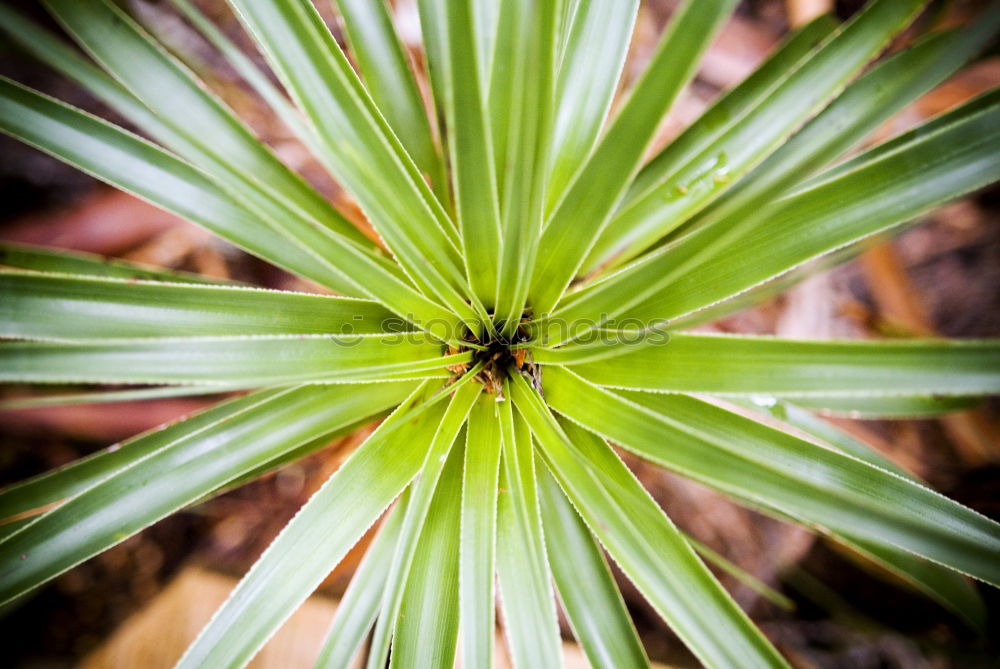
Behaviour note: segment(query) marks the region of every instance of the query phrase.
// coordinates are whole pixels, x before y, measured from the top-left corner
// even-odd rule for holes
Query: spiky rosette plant
[[[320,657],[321,667],[344,667],[373,628],[367,666],[418,667],[491,666],[496,575],[510,653],[518,668],[558,667],[560,646],[553,588],[594,667],[642,667],[648,664],[605,559],[605,552],[703,663],[712,667],[775,667],[786,663],[723,589],[685,537],[639,484],[610,444],[702,483],[753,508],[822,533],[871,558],[977,625],[983,609],[965,576],[1000,585],[1000,525],[946,498],[804,410],[830,408],[886,416],[943,411],[970,396],[1000,392],[1000,345],[995,341],[803,341],[687,333],[693,325],[742,307],[802,264],[899,225],[1000,178],[1000,91],[996,90],[838,164],[885,119],[962,67],[994,37],[1000,16],[995,10],[969,25],[931,34],[860,73],[922,9],[918,0],[875,0],[844,26],[823,17],[793,33],[761,67],[648,162],[643,160],[663,118],[736,0],[689,0],[675,13],[642,75],[609,115],[636,14],[638,0],[421,0],[418,5],[434,106],[429,114],[383,2],[338,0],[356,70],[308,0],[234,0],[231,5],[282,85],[281,91],[186,0],[174,3],[224,54],[361,208],[377,235],[368,236],[282,162],[191,71],[109,0],[46,0],[45,6],[92,60],[7,7],[0,7],[0,26],[10,39],[89,90],[149,136],[149,140],[9,80],[0,81],[0,129],[340,296],[271,291],[21,247],[5,246],[0,327],[9,341],[0,346],[0,379],[21,383],[135,384],[143,387],[80,400],[251,390],[189,418],[0,492],[0,601],[9,601],[180,509],[311,451],[366,422],[389,415],[280,533],[182,658],[181,667],[242,667],[380,517],[386,516],[342,603]]]

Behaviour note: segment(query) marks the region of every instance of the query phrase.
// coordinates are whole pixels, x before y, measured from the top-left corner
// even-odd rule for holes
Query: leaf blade
[[[248,288],[226,287],[191,284],[174,285],[107,279],[50,276],[0,270],[0,291],[5,296],[0,311],[0,336],[24,338],[73,340],[142,337],[277,334],[371,334],[386,331],[386,326],[404,328],[403,320],[380,305],[371,301]]]
[[[995,557],[1000,549],[1000,525],[910,480],[838,452],[800,439],[688,396],[600,390],[570,373],[550,370],[546,381],[547,399],[554,409],[649,460],[729,494],[778,511],[791,518],[817,528],[903,549],[993,584],[1000,582],[1000,574]]]
[[[425,376],[447,377],[446,367],[470,360],[470,354],[442,357],[439,345],[415,333],[405,335],[336,337],[324,335],[308,335],[88,341],[67,343],[57,342],[21,342],[0,344],[0,380],[40,383],[66,382],[97,383],[155,383],[212,385],[227,389],[287,384],[387,380]],[[408,343],[401,338],[414,335],[417,339]],[[393,338],[399,345],[387,345]]]
[[[501,448],[501,434],[496,404],[488,395],[482,393],[469,415],[462,492],[460,586],[459,610],[460,614],[462,664],[466,667],[490,667],[493,659],[495,620],[495,587],[497,494]]]
[[[430,387],[424,384],[337,470],[283,530],[258,560],[178,662],[179,669],[207,666],[234,668],[243,666],[322,580],[417,473],[444,408],[437,404],[427,407],[420,405]],[[344,508],[351,508],[353,513],[335,523],[324,522]]]
[[[539,474],[545,532],[550,563],[561,601],[576,638],[581,644],[592,667],[646,668],[650,665],[624,602],[599,546],[557,483],[547,471],[540,467]]]
[[[355,423],[370,399],[384,406],[385,398],[399,394],[399,388],[372,387],[345,393],[342,389],[297,388],[235,401],[231,411],[203,429],[183,435],[180,439],[163,445],[162,436],[153,443],[145,443],[135,459],[115,456],[112,469],[105,467],[92,486],[71,497],[69,501],[43,515],[0,543],[0,562],[5,573],[0,590],[0,600],[5,601],[36,586],[206,494],[286,450]],[[205,415],[220,418],[214,411]],[[264,406],[268,411],[253,411]]]
[[[974,395],[1000,392],[1000,342],[992,340],[968,341],[913,340],[899,341],[847,340],[827,342],[796,341],[765,337],[753,337],[675,334],[668,341],[641,345],[619,344],[606,359],[572,364],[573,357],[587,355],[588,348],[534,352],[539,364],[562,363],[598,385],[661,392],[703,392],[713,394],[755,394],[781,396],[814,395],[836,397],[897,396],[937,394],[946,395]]]
[[[512,397],[540,443],[546,463],[568,496],[611,555],[663,618],[703,663],[710,667],[752,666],[771,667],[788,666],[721,587],[663,512],[604,441],[576,426],[557,423],[543,402],[519,375],[514,377]],[[663,573],[673,573],[678,578],[664,579]]]

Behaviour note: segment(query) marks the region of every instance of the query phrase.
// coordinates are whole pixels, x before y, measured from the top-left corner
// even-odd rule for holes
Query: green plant
[[[978,626],[983,607],[963,574],[1000,586],[1000,525],[941,496],[799,406],[894,416],[947,411],[966,397],[1000,392],[1000,344],[994,341],[802,342],[683,333],[693,325],[742,306],[801,264],[918,217],[934,206],[1000,179],[1000,91],[995,90],[898,137],[834,165],[884,120],[972,59],[995,35],[1000,13],[994,9],[970,26],[933,33],[854,78],[922,8],[918,0],[876,0],[843,27],[824,16],[794,33],[766,63],[648,163],[642,162],[659,124],[736,0],[687,0],[677,12],[627,99],[605,122],[629,41],[638,0],[421,0],[419,5],[436,113],[429,117],[383,2],[338,0],[360,78],[308,0],[243,0],[231,3],[295,105],[185,0],[174,0],[358,202],[390,256],[281,162],[173,56],[109,0],[46,0],[49,11],[100,67],[6,6],[0,6],[0,25],[6,36],[90,90],[154,139],[155,143],[8,80],[0,80],[0,129],[110,183],[193,221],[246,250],[345,297],[276,292],[20,247],[4,247],[0,335],[21,340],[0,345],[0,379],[8,382],[153,385],[67,399],[84,401],[257,389],[187,419],[0,492],[0,601],[9,601],[169,514],[302,455],[374,418],[389,415],[285,528],[180,661],[180,667],[242,667],[382,513],[391,508],[346,595],[321,657],[322,666],[343,667],[375,626],[368,667],[391,666],[451,666],[457,651],[468,668],[491,665],[496,572],[516,666],[557,667],[560,653],[552,580],[576,634],[595,667],[648,665],[599,545],[604,549],[694,653],[711,667],[785,666],[785,662],[727,595],[692,548],[609,446],[609,441],[762,511],[829,535],[888,568]],[[758,421],[767,412],[797,433]],[[720,396],[725,408],[695,395]]]

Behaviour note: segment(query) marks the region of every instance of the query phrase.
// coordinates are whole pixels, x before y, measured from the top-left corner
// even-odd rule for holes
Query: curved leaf
[[[550,369],[546,375],[546,400],[557,411],[647,459],[707,485],[834,534],[906,550],[995,585],[1000,584],[1000,524],[909,480],[844,454],[794,437],[688,396],[621,391],[616,393],[598,388],[563,370]]]
[[[646,668],[650,665],[617,585],[599,546],[552,476],[545,469],[540,469],[538,475],[549,560],[562,604],[575,636],[580,642],[592,667]]]
[[[424,401],[431,386],[424,384],[354,452],[300,510],[258,560],[178,662],[178,669],[201,667],[236,668],[244,666],[282,624],[319,584],[418,472],[444,410],[439,402],[428,407]]]
[[[788,666],[738,607],[704,565],[664,513],[604,441],[575,426],[557,423],[541,399],[519,375],[515,375],[511,394],[520,414],[524,415],[540,445],[546,463],[570,500],[615,561],[688,647],[707,667],[784,667]],[[546,379],[546,396],[550,382]]]
[[[350,583],[339,603],[333,622],[315,663],[315,669],[339,669],[349,666],[352,659],[360,649],[377,616],[391,562],[398,545],[399,533],[406,507],[407,493],[404,492],[394,508],[388,512],[378,533],[366,551],[364,557],[352,576]]]
[[[270,392],[238,400],[227,407],[230,411],[209,412],[200,416],[193,426],[208,424],[191,432],[181,428],[170,431],[171,442],[162,435],[140,443],[141,452],[103,460],[99,479],[94,459],[87,470],[95,484],[0,542],[0,602],[5,602],[123,540],[152,523],[181,508],[252,469],[301,444],[355,423],[360,415],[373,410],[369,402],[394,389],[366,391],[336,387],[304,387],[278,392]]]
[[[540,242],[546,252],[540,255],[534,271],[530,295],[535,314],[548,314],[556,304],[623,196],[630,180],[639,169],[640,163],[661,119],[683,87],[694,74],[700,55],[735,5],[735,0],[688,0],[674,16],[646,70],[585,165],[580,171],[553,212]]]

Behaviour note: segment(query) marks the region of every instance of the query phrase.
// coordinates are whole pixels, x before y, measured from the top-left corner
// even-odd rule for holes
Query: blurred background
[[[169,667],[225,595],[298,508],[370,430],[370,426],[264,478],[176,514],[62,576],[15,606],[0,610],[4,667]],[[980,586],[991,613],[991,633],[980,638],[944,609],[841,548],[811,534],[738,507],[699,485],[629,458],[629,464],[680,527],[780,592],[789,601],[781,606],[723,572],[720,579],[795,666],[823,668],[954,668],[1000,667],[1000,592]],[[847,264],[818,272],[780,296],[705,328],[716,331],[778,334],[792,338],[897,337],[915,336],[1000,337],[1000,189],[995,186],[942,209],[895,238],[870,239]],[[74,249],[284,289],[309,290],[313,288],[215,238],[195,226],[112,189],[16,141],[0,136],[0,240]],[[869,443],[946,494],[1000,520],[1000,441],[995,400],[944,418],[888,422],[829,416],[834,423]],[[42,472],[213,403],[219,396],[0,411],[0,486]],[[848,18],[863,0],[744,0],[705,58],[698,76],[663,124],[660,142],[668,142],[722,92],[748,76],[790,28],[827,9]],[[363,216],[225,63],[165,2],[125,0],[121,3],[184,59],[289,163],[360,220]],[[332,573],[316,595],[254,663],[258,666],[310,667],[336,602],[361,554],[360,546]],[[1000,55],[994,50],[879,129],[872,141],[889,137],[1000,83]],[[127,126],[97,100],[0,40],[0,73]],[[625,579],[618,579],[651,658],[676,667],[698,665]],[[670,0],[643,0],[623,86],[638,75],[676,4]],[[929,28],[967,22],[990,1],[936,1],[896,47]],[[260,60],[222,0],[196,2],[232,38]],[[413,0],[395,1],[401,36],[413,50],[420,44]],[[56,29],[31,0],[2,0]],[[7,387],[0,401],[31,396],[35,388]],[[341,32],[328,1],[316,3],[340,39]]]

